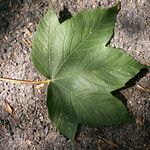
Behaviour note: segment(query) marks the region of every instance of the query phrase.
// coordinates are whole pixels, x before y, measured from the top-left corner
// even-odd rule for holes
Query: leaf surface
[[[47,103],[50,118],[55,125],[64,135],[73,140],[77,129],[78,124],[86,124],[90,126],[96,126],[111,125],[129,121],[130,119],[128,112],[122,102],[112,95],[111,92],[124,86],[126,82],[137,74],[137,72],[144,66],[140,64],[130,56],[126,54],[120,49],[108,47],[106,45],[112,36],[115,23],[115,19],[117,10],[115,6],[108,9],[98,9],[80,12],[75,16],[61,24],[58,21],[57,17],[52,8],[47,13],[40,23],[33,42],[32,59],[35,66],[41,73],[52,81],[48,86]]]

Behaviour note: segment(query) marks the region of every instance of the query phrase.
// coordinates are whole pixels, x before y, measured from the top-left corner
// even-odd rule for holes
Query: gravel
[[[127,106],[131,114],[135,120],[133,123],[120,125],[119,126],[98,128],[89,128],[86,126],[81,127],[77,136],[76,143],[73,143],[60,134],[52,124],[48,116],[45,99],[46,99],[46,92],[47,84],[39,90],[36,85],[14,84],[0,81],[0,150],[31,150],[35,149],[40,150],[69,150],[73,149],[86,150],[98,150],[115,149],[146,150],[150,149],[150,86],[150,69],[148,70],[142,70],[137,77],[128,84],[121,91],[123,97],[127,102]],[[30,55],[31,49],[32,38],[35,32],[38,23],[47,10],[49,5],[52,4],[58,15],[64,6],[74,15],[79,11],[93,9],[97,7],[110,7],[117,2],[114,0],[69,0],[42,0],[7,0],[5,1],[1,0],[0,5],[0,75],[2,77],[7,77],[17,79],[45,79],[35,69],[31,61]],[[121,48],[126,52],[143,64],[150,66],[150,38],[149,34],[150,28],[150,0],[121,0],[121,9],[117,16],[117,21],[113,38],[110,45],[114,47]],[[14,110],[14,114],[12,115],[6,111],[6,104],[9,104]]]

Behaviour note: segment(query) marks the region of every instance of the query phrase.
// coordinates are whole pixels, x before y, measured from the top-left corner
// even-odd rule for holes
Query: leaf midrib
[[[84,41],[85,40],[91,35],[92,35],[94,31],[99,27],[97,26],[94,28],[93,29],[85,38],[81,38],[83,39],[74,47],[76,48],[73,48],[70,54],[65,58],[56,71],[56,72],[53,76],[54,79],[55,77],[62,67],[63,65],[67,60],[77,49]],[[67,25],[68,21],[71,21],[69,20],[68,20],[65,22]],[[61,24],[60,23],[60,25],[61,25]],[[68,31],[68,28],[67,29]],[[66,32],[67,32],[67,31],[66,30]],[[83,34],[83,33],[82,32],[82,34]]]

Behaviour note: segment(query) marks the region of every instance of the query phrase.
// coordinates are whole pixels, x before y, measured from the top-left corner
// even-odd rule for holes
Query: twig
[[[22,40],[26,45],[28,48],[32,48],[32,44],[31,41],[30,41],[26,39],[22,38]]]
[[[17,79],[5,78],[0,77],[0,80],[3,81],[15,83],[18,83],[22,84],[20,83],[29,84],[47,84],[51,82],[51,80],[44,80],[40,81],[32,80],[21,80]]]
[[[102,137],[98,136],[99,139],[98,140],[99,144],[101,139],[102,140],[110,145],[114,148],[119,148],[119,146],[115,143]]]
[[[150,93],[150,89],[146,88],[145,88],[139,84],[137,84],[137,88],[141,89],[141,90],[146,92],[149,93]]]

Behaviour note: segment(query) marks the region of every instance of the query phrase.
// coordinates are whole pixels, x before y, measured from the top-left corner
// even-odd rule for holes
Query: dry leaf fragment
[[[9,103],[5,100],[5,108],[8,113],[12,115],[14,115],[14,110],[13,106],[9,105],[11,104]]]
[[[41,89],[46,85],[42,84],[40,84],[36,86],[36,90],[37,89],[39,94],[43,93],[41,91]]]
[[[136,120],[135,118],[137,129],[138,131],[143,125],[143,120],[140,115],[137,115]]]
[[[28,36],[32,36],[32,32],[27,28],[25,26],[25,32]]]

